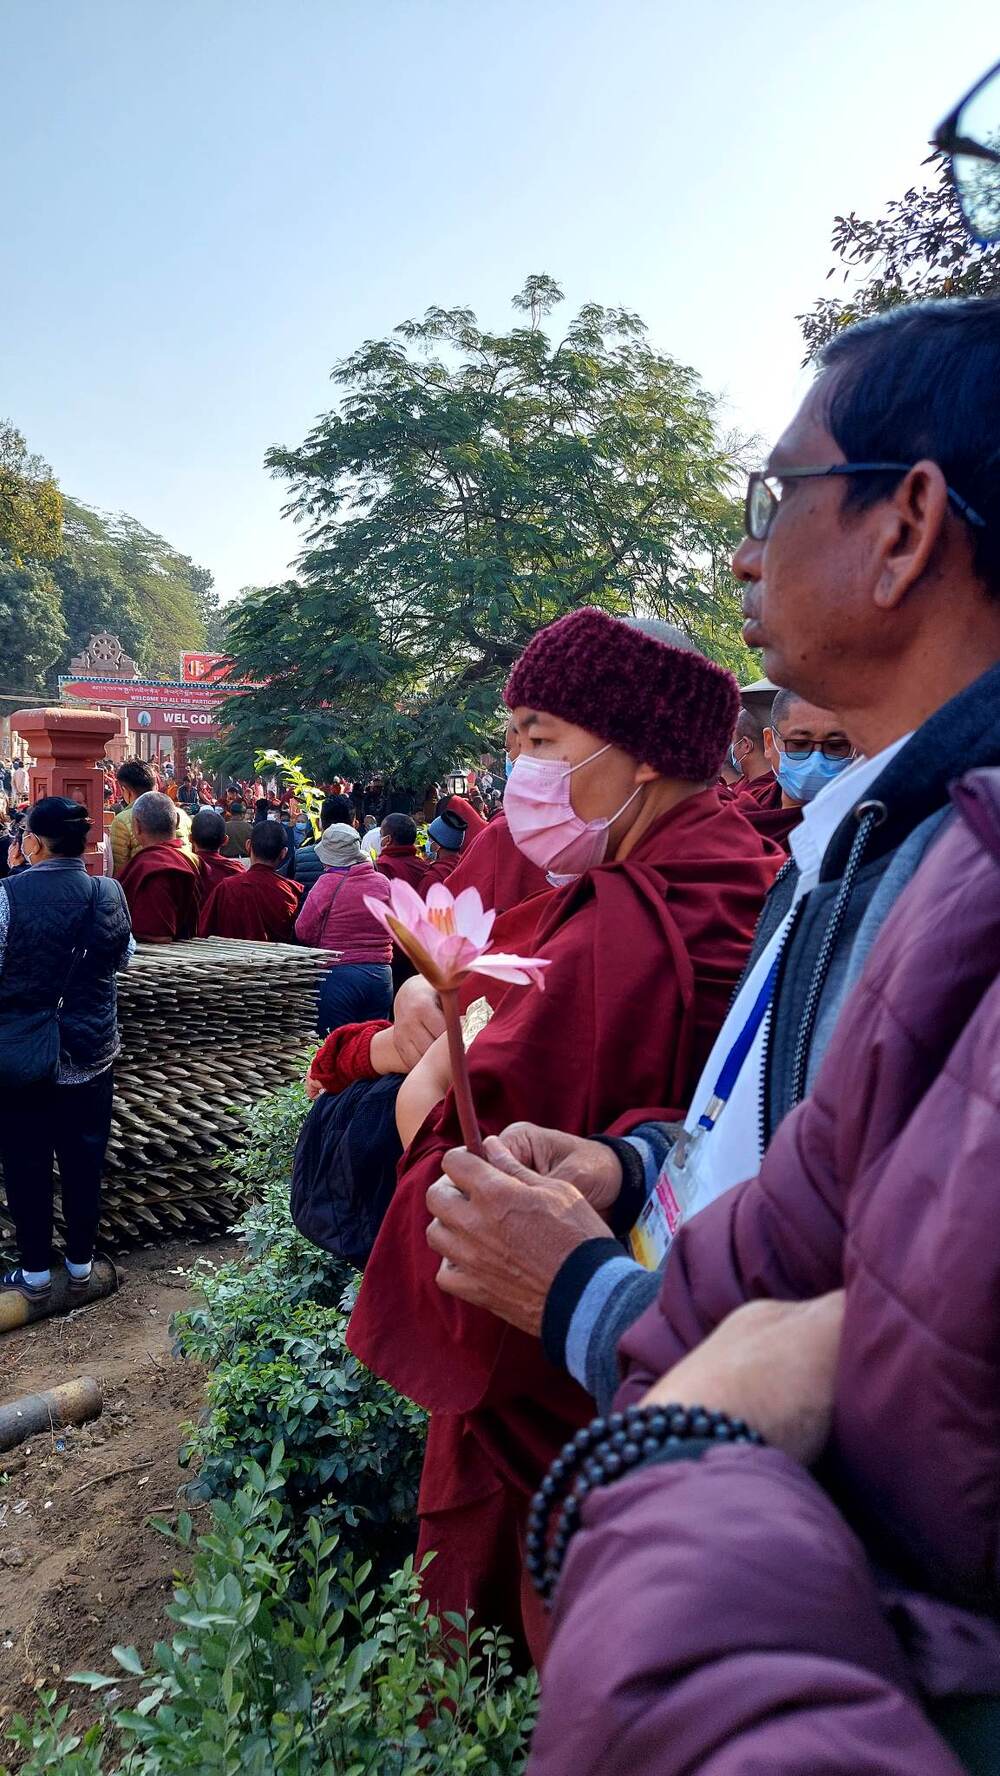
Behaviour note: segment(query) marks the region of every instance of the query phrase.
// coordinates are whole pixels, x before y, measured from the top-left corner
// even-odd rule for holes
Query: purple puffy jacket
[[[684,1228],[671,1253],[658,1302],[623,1339],[620,1406],[632,1402],[736,1307],[753,1298],[807,1299],[844,1285],[847,1297],[831,1440],[823,1468],[824,1488],[780,1451],[720,1448],[697,1461],[648,1468],[589,1499],[560,1584],[530,1776],[816,1776],[953,1776],[963,1767],[928,1724],[922,1705],[964,1696],[1000,1694],[1000,981],[1000,771],[974,772],[952,791],[958,811],[888,919],[860,984],[845,1007],[810,1098],[781,1124],[758,1177],[726,1194]]]

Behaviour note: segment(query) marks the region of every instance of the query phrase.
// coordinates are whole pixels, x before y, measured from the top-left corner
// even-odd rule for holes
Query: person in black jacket
[[[0,1287],[43,1298],[49,1291],[53,1212],[53,1159],[58,1155],[70,1286],[82,1286],[89,1279],[100,1212],[101,1176],[111,1123],[114,1061],[120,1048],[115,977],[134,949],[126,900],[118,881],[88,876],[83,859],[90,823],[86,809],[70,799],[45,796],[30,809],[20,845],[29,866],[0,883],[0,1149],[8,1207],[15,1225],[21,1264],[0,1278]],[[58,1039],[56,1057],[50,1052],[53,1019]]]
[[[305,895],[324,872],[324,864],[316,851],[316,839],[308,839],[295,851],[295,878],[303,887]],[[323,801],[320,818],[320,836],[333,824],[357,825],[357,818],[350,797],[339,794],[332,794]]]

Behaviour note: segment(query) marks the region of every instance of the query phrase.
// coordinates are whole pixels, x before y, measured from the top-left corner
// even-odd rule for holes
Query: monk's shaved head
[[[133,804],[133,820],[135,827],[149,838],[169,839],[174,837],[178,827],[178,812],[174,803],[167,795],[154,791],[149,791],[139,796]]]
[[[778,691],[771,706],[769,726],[781,733],[793,728],[818,738],[843,734],[842,724],[833,711],[813,704],[792,691],[783,689]]]
[[[769,718],[765,712],[745,706],[741,706],[737,720],[735,734],[736,740],[749,739],[755,751],[763,749],[764,729],[768,726]]]
[[[260,862],[278,864],[286,847],[286,840],[281,822],[264,820],[252,826],[250,837],[250,845],[251,857]]]
[[[218,852],[226,838],[226,826],[222,816],[209,809],[202,809],[193,817],[191,828],[191,835],[194,843],[199,849],[211,852]]]

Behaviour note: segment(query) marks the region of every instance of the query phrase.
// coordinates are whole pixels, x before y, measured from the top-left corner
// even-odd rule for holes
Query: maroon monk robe
[[[478,812],[466,798],[453,794],[446,798],[446,806],[449,811],[453,812],[466,822],[467,830],[466,844],[471,844],[472,840],[487,826],[486,818]]]
[[[226,857],[218,852],[196,850],[198,869],[199,908],[203,908],[211,892],[221,881],[243,872],[239,860]]]
[[[757,915],[783,857],[711,789],[689,796],[655,823],[626,860],[601,866],[564,889],[515,908],[520,952],[552,958],[544,989],[508,987],[495,997],[496,1013],[468,1051],[473,1097],[484,1134],[521,1118],[583,1135],[629,1127],[653,1114],[672,1120],[684,1113],[748,954]],[[398,1186],[369,1261],[348,1332],[348,1344],[370,1369],[432,1412],[420,1494],[420,1553],[437,1550],[424,1585],[434,1610],[465,1608],[518,1634],[520,1572],[515,1556],[530,1495],[563,1441],[592,1415],[593,1403],[574,1382],[548,1365],[539,1343],[488,1313],[447,1296],[436,1287],[437,1257],[426,1244],[428,1186],[440,1176],[443,1152],[463,1140],[451,1092],[428,1118],[401,1161]],[[536,1657],[541,1649],[537,1615],[528,1625]]]
[[[198,868],[182,849],[182,840],[175,838],[141,849],[133,855],[120,875],[119,880],[129,906],[134,937],[139,942],[163,943],[192,938],[196,934],[198,915]]]
[[[199,935],[284,943],[294,943],[294,926],[302,895],[301,885],[277,875],[267,864],[252,863],[248,869],[222,881],[213,890],[204,905],[199,924]]]
[[[800,823],[802,816],[802,805],[783,806],[781,785],[771,771],[743,784],[742,793],[737,790],[736,805],[743,816],[762,835],[781,845],[784,851],[788,853],[788,834]]]
[[[415,845],[402,845],[389,842],[384,842],[375,861],[377,870],[389,879],[400,879],[405,881],[417,891],[421,892],[430,867],[429,860],[418,856]]]
[[[441,849],[433,862],[429,864],[426,872],[421,880],[417,891],[425,898],[427,891],[434,881],[447,881],[459,862],[461,852]]]
[[[501,913],[537,893],[550,891],[544,873],[526,858],[514,842],[505,816],[501,812],[459,855],[459,860],[448,881],[449,890],[456,895],[467,887],[474,887],[479,891],[484,907]]]

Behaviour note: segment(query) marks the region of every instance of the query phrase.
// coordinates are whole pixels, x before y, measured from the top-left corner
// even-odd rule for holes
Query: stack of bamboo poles
[[[267,1093],[302,1076],[307,1051],[315,1041],[317,992],[331,954],[298,946],[205,938],[175,945],[141,946],[119,981],[119,1017],[124,1048],[116,1067],[115,1104],[104,1178],[104,1208],[100,1239],[113,1247],[187,1234],[203,1235],[229,1226],[241,1206],[219,1158],[242,1141],[246,1131],[237,1113]]]

